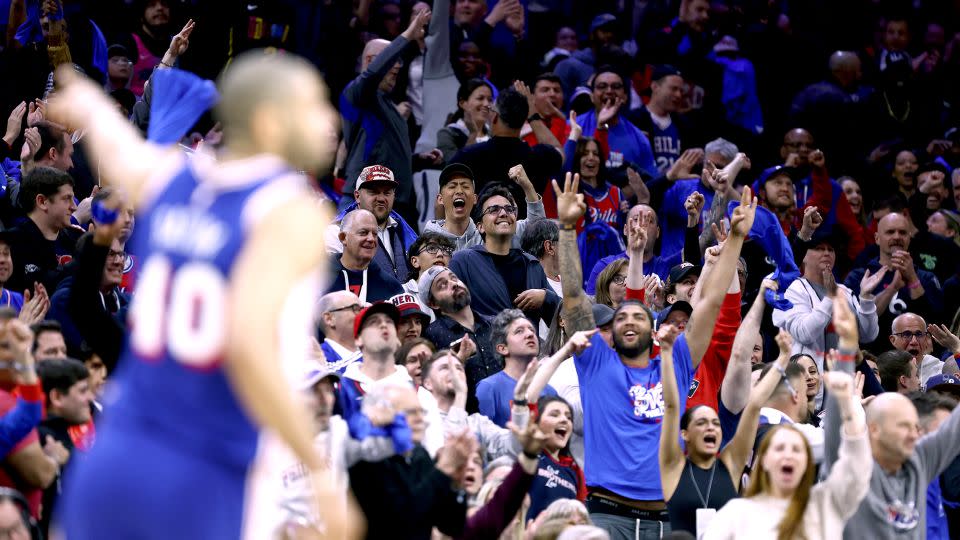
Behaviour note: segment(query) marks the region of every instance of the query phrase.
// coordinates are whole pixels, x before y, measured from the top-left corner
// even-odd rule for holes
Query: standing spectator
[[[138,98],[144,94],[144,88],[154,69],[160,63],[161,59],[169,44],[171,15],[169,0],[149,0],[141,3],[143,11],[139,15],[140,26],[132,35],[136,53],[136,60],[133,65],[133,78],[130,84],[130,88]]]
[[[378,249],[378,228],[375,216],[367,210],[357,209],[345,215],[340,225],[339,238],[344,247],[343,253],[334,256],[333,272],[335,277],[327,291],[344,290],[354,293],[362,302],[373,302],[382,301],[403,292],[403,287],[396,277],[373,262]]]
[[[484,243],[483,237],[472,217],[473,211],[477,203],[476,186],[476,179],[471,168],[462,163],[451,163],[441,172],[439,184],[440,188],[437,198],[438,205],[442,206],[444,219],[433,220],[426,224],[425,231],[434,232],[444,235],[456,243],[455,250],[457,251]],[[517,232],[513,240],[513,246],[519,248],[523,232],[528,224],[545,217],[543,200],[537,192],[522,166],[518,165],[508,171],[509,177],[522,192],[526,203],[526,219],[517,220]]]
[[[495,354],[491,342],[491,326],[489,321],[471,308],[472,298],[469,290],[453,271],[445,267],[433,266],[422,275],[419,284],[421,302],[426,304],[435,311],[436,319],[426,330],[425,336],[440,348],[449,348],[457,352],[467,338],[476,344],[477,350],[475,354],[470,356],[464,364],[468,386],[466,411],[473,413],[479,409],[475,391],[479,381],[503,369],[503,364]]]
[[[595,16],[591,23],[589,30],[589,47],[574,52],[567,58],[560,61],[556,66],[554,71],[561,82],[564,95],[572,99],[574,92],[578,87],[585,86],[599,65],[598,63],[601,55],[609,50],[610,46],[614,45],[618,42],[617,33],[617,17],[610,13],[602,13]]]
[[[515,309],[504,309],[491,322],[491,342],[498,359],[503,361],[504,369],[480,381],[477,386],[476,393],[479,403],[479,412],[501,427],[505,427],[510,418],[510,410],[515,388],[530,363],[536,360],[540,352],[539,341],[535,327],[524,315],[522,311]],[[543,391],[544,396],[557,396],[556,391],[551,386],[546,386]]]
[[[59,322],[50,320],[44,320],[33,325],[31,329],[35,337],[33,344],[32,354],[40,361],[51,359],[65,358],[67,355],[67,347],[62,328]]]
[[[604,165],[605,160],[600,144],[596,139],[589,137],[578,138],[581,128],[576,122],[575,113],[571,113],[572,134],[565,147],[571,171],[580,175],[581,185],[589,211],[577,228],[581,232],[586,224],[605,223],[618,232],[622,231],[628,202],[621,189],[608,182]]]
[[[620,538],[657,538],[670,529],[655,457],[663,412],[660,357],[651,357],[653,317],[646,307],[635,301],[627,301],[616,311],[613,324],[613,349],[595,334],[588,349],[574,358],[579,380],[584,413],[586,481],[588,488],[587,506],[595,523]],[[725,284],[731,283],[742,243],[753,223],[756,201],[751,202],[751,190],[745,189],[741,204],[733,213],[731,231],[700,301],[691,316],[683,335],[677,339],[673,350],[679,388],[689,388],[693,375],[710,342],[710,336],[726,290]],[[561,271],[564,276],[563,318],[568,332],[591,330],[596,327],[589,301],[579,284],[583,280],[573,226],[586,210],[576,183],[568,173],[563,190],[557,185],[558,214],[562,224],[560,240]],[[629,481],[623,477],[624,470],[636,471]],[[680,408],[685,408],[686,392],[680,395]]]
[[[914,393],[909,396],[917,411],[919,422],[919,435],[924,436],[935,433],[957,405],[956,400],[928,390],[924,393]],[[943,477],[939,476],[932,481],[927,489],[926,496],[926,539],[931,540],[948,540],[950,536],[941,489],[941,481]],[[955,459],[949,468],[955,468],[959,462]]]
[[[587,494],[582,470],[571,455],[569,445],[573,427],[573,413],[571,405],[559,396],[544,395],[537,402],[537,425],[547,438],[539,457],[539,471],[529,491],[530,505],[525,518],[527,522],[534,520],[553,503],[560,500],[571,499],[583,502]],[[583,336],[583,346],[589,343],[588,338]]]
[[[843,283],[854,293],[859,294],[861,281],[868,270],[874,275],[880,271],[881,267],[887,267],[888,271],[876,290],[881,291],[875,296],[880,327],[890,327],[894,318],[901,313],[912,312],[931,320],[936,320],[943,311],[943,300],[939,282],[933,274],[919,268],[915,263],[909,251],[911,240],[908,220],[902,215],[897,213],[889,213],[879,221],[876,236],[879,255],[862,267],[852,269]],[[880,353],[886,348],[885,340],[879,338],[866,347]]]
[[[58,442],[72,455],[75,451],[75,445],[72,435],[76,428],[91,421],[91,404],[93,397],[89,384],[89,371],[79,360],[65,358],[41,362],[38,366],[38,371],[46,396],[46,417],[37,429],[44,447],[52,440]],[[44,512],[40,523],[45,535],[49,527],[51,514],[61,490],[60,481],[44,490],[43,501]],[[63,466],[70,465],[68,460]]]
[[[491,115],[494,91],[489,82],[483,79],[475,78],[462,83],[457,93],[457,111],[449,118],[446,126],[437,132],[437,147],[443,154],[446,160],[450,160],[461,150],[466,147],[489,140],[488,122]]]
[[[610,66],[603,66],[597,70],[591,86],[593,109],[579,116],[577,121],[582,127],[582,135],[598,139],[607,149],[606,167],[617,185],[626,185],[626,168],[630,167],[653,178],[657,176],[657,169],[649,141],[646,136],[621,113],[621,109],[628,104],[627,88],[623,77]]]
[[[121,89],[127,90],[130,85],[133,74],[133,65],[137,59],[128,52],[127,48],[119,44],[114,44],[109,46],[107,53],[108,63],[107,83],[106,87],[108,91],[115,91]]]
[[[73,158],[75,148],[73,143],[72,134],[62,126],[45,120],[39,120],[32,126],[39,138],[39,143],[36,147],[30,145],[31,153],[27,154],[21,165],[23,174],[29,173],[34,167],[50,167],[65,173],[74,167]],[[24,144],[30,144],[29,136]],[[25,206],[21,199],[20,206]]]
[[[346,367],[353,363],[361,360],[362,354],[354,339],[354,323],[357,315],[363,308],[357,296],[349,291],[333,291],[321,297],[318,307],[318,326],[324,337],[320,347],[328,367],[342,374]]]
[[[845,291],[850,303],[850,308],[857,314],[858,334],[864,342],[872,342],[877,338],[879,331],[874,291],[886,274],[886,270],[881,268],[876,274],[864,273],[859,289],[859,296],[854,296],[846,286],[837,284],[835,276],[836,250],[828,238],[820,241],[814,240],[801,261],[802,277],[793,281],[783,296],[793,304],[789,310],[774,309],[772,315],[773,324],[788,331],[794,338],[793,354],[807,354],[816,360],[817,370],[824,371],[824,353],[836,347],[837,337],[831,321],[833,311],[834,289],[839,288]]]
[[[917,430],[919,423],[917,410],[907,397],[893,392],[886,392],[876,397],[870,404],[867,411],[867,421],[873,460],[869,491],[844,531],[844,539],[865,537],[874,538],[924,538],[926,522],[926,490],[931,481],[941,474],[957,456],[960,448],[960,413],[957,408],[940,425],[937,432],[921,438]]]
[[[685,146],[691,146],[684,135],[681,125],[681,118],[678,113],[683,105],[683,96],[684,82],[682,74],[672,65],[657,65],[653,70],[651,77],[651,95],[648,103],[630,112],[629,120],[649,137],[652,143],[652,148],[658,174],[665,174],[679,158]]]
[[[397,183],[391,170],[382,166],[374,165],[363,168],[357,181],[354,193],[355,202],[343,209],[332,224],[327,227],[325,237],[328,251],[336,253],[342,252],[343,248],[338,236],[340,224],[346,214],[358,208],[371,212],[377,220],[378,251],[373,261],[385,272],[391,274],[398,280],[404,279],[409,272],[405,253],[416,238],[416,233],[398,213],[393,210],[394,206]]]
[[[452,158],[451,163],[464,163],[474,173],[475,189],[482,194],[488,184],[506,184],[516,200],[525,195],[523,186],[511,183],[507,180],[514,177],[509,172],[517,164],[522,165],[532,184],[535,194],[544,192],[549,180],[560,173],[563,159],[557,148],[542,144],[531,147],[520,139],[521,128],[531,115],[528,99],[514,88],[505,88],[497,96],[491,121],[492,135],[489,141],[464,148]],[[542,119],[529,118],[535,122],[542,124]]]
[[[880,382],[885,392],[894,392],[906,395],[921,390],[921,381],[918,368],[915,360],[908,352],[900,350],[892,350],[881,354],[877,358]]]
[[[532,90],[535,104],[535,114],[539,115],[546,126],[551,132],[558,142],[565,140],[570,131],[566,118],[562,112],[564,104],[564,92],[559,77],[550,71],[537,76]],[[547,143],[538,138],[536,133],[531,129],[522,137],[531,147],[541,143]]]
[[[838,401],[843,420],[840,456],[824,482],[814,485],[816,470],[811,449],[802,434],[793,427],[779,426],[770,431],[761,444],[744,498],[733,500],[723,507],[711,521],[703,537],[707,540],[772,537],[838,538],[848,521],[855,522],[854,512],[871,490],[871,472],[868,458],[871,447],[868,443],[867,430],[854,388],[854,378],[847,373],[831,372],[827,380],[830,391]],[[877,471],[873,471],[873,481],[877,483]]]
[[[484,236],[484,243],[456,252],[449,267],[463,282],[473,295],[473,308],[483,316],[492,317],[504,309],[516,307],[524,311],[525,315],[537,324],[542,319],[551,320],[560,298],[554,293],[538,260],[531,255],[514,246],[514,239],[518,238],[517,206],[510,192],[502,187],[495,186],[485,191],[480,200],[481,216],[478,229]],[[524,176],[521,170],[514,174]]]
[[[20,204],[28,218],[12,231],[10,237],[13,272],[6,286],[16,290],[24,290],[39,281],[50,291],[54,290],[62,277],[61,266],[71,260],[75,250],[76,234],[71,228],[71,217],[76,208],[73,191],[73,181],[67,173],[50,167],[37,167],[27,174],[22,183],[19,196]]]
[[[412,222],[416,216],[411,162],[412,150],[406,121],[389,98],[389,92],[393,90],[400,67],[397,61],[409,44],[423,35],[431,16],[430,10],[419,12],[405,31],[391,42],[379,39],[371,40],[363,50],[362,73],[345,88],[339,101],[343,122],[343,136],[347,151],[344,174],[348,181],[343,192],[353,194],[362,169],[372,164],[379,164],[393,171],[398,185],[396,189],[396,207],[399,214]],[[432,165],[439,164],[444,159],[437,149],[416,155],[417,160]],[[341,201],[341,208],[351,204],[351,197],[345,196]]]

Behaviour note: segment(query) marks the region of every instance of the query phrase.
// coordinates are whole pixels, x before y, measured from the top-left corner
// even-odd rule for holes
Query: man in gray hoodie
[[[424,231],[440,233],[454,241],[456,251],[472,246],[481,244],[483,240],[472,217],[473,210],[478,200],[475,190],[476,183],[473,171],[466,164],[454,163],[444,168],[439,179],[439,190],[436,203],[443,208],[444,219],[430,220],[424,227]],[[522,166],[518,165],[511,169],[509,177],[523,189],[527,207],[527,218],[517,221],[517,229],[513,241],[513,247],[521,248],[520,241],[528,223],[545,218],[545,211],[541,197],[535,190]]]
[[[908,398],[897,393],[887,392],[876,397],[867,409],[867,420],[874,465],[869,491],[854,515],[847,523],[844,533],[844,540],[863,539],[877,540],[894,539],[921,539],[926,537],[926,493],[930,482],[939,476],[960,452],[960,408],[955,409],[935,433],[920,437],[918,430],[919,421],[916,409]],[[828,459],[837,457],[835,452],[828,455]]]

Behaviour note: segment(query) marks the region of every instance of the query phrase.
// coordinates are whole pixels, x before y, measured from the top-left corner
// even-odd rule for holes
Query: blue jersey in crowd
[[[503,370],[482,380],[478,384],[476,393],[479,403],[479,412],[501,427],[505,427],[511,417],[511,404],[517,381],[511,377]],[[547,385],[542,392],[541,396],[556,396],[557,392],[551,386]]]
[[[645,368],[629,367],[623,364],[617,352],[607,345],[602,336],[595,334],[591,339],[591,346],[581,354],[573,357],[579,379],[583,413],[586,485],[590,488],[602,488],[627,499],[640,501],[663,500],[658,459],[659,443],[664,407],[662,392],[660,357],[652,358]],[[673,355],[680,400],[679,410],[684,410],[694,369],[685,336],[680,334],[674,345]]]

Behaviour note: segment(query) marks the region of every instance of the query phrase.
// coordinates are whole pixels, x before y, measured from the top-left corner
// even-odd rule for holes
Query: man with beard
[[[479,381],[501,370],[504,365],[494,356],[491,341],[491,325],[486,319],[471,309],[471,293],[453,271],[446,267],[432,266],[420,277],[419,288],[421,302],[433,309],[437,319],[425,330],[425,336],[439,348],[449,348],[457,351],[461,345],[463,338],[469,338],[477,347],[476,353],[468,359],[464,367],[467,375],[468,397],[466,406],[467,412],[478,412],[478,402],[476,396],[476,389]]]
[[[334,279],[327,291],[344,290],[354,293],[362,302],[373,302],[385,300],[403,292],[403,287],[395,276],[373,262],[378,249],[377,224],[375,216],[367,210],[357,209],[345,215],[340,225],[339,238],[344,248],[342,254],[334,256],[333,265]]]
[[[491,322],[491,341],[497,358],[503,360],[504,369],[478,382],[476,393],[479,403],[480,413],[489,418],[500,427],[505,427],[511,416],[511,403],[516,401],[515,391],[530,362],[535,361],[540,353],[539,341],[535,327],[524,315],[522,311],[515,309],[506,309],[499,313]],[[541,391],[543,396],[557,396],[557,391],[548,385]],[[535,396],[537,401],[542,396]]]
[[[669,530],[669,520],[661,489],[657,456],[663,408],[660,357],[651,358],[653,315],[643,304],[628,299],[616,310],[613,322],[613,349],[598,334],[591,337],[591,347],[574,357],[584,411],[585,467],[588,490],[587,506],[595,523],[609,532],[612,538],[658,538]],[[731,230],[713,271],[702,288],[703,293],[686,326],[684,333],[675,341],[674,355],[679,388],[687,389],[710,341],[713,328],[727,289],[733,278],[741,247],[753,224],[757,204],[750,189],[745,187],[740,204],[731,215]],[[561,225],[560,244],[560,264],[563,281],[563,316],[568,333],[596,328],[589,299],[581,287],[582,274],[574,226],[587,208],[578,189],[579,178],[568,174],[563,191],[554,182]],[[686,392],[681,392],[680,409],[686,408]],[[632,471],[628,478],[623,471]]]
[[[880,219],[876,236],[879,255],[864,266],[852,269],[843,283],[855,293],[859,295],[861,282],[867,269],[873,276],[883,267],[887,268],[886,274],[877,287],[876,302],[880,328],[892,327],[893,319],[903,313],[912,312],[928,320],[938,320],[944,306],[940,283],[935,275],[918,267],[909,251],[911,241],[909,223],[906,217],[898,213],[890,213]],[[888,341],[880,337],[866,346],[870,350],[880,353],[888,349]]]

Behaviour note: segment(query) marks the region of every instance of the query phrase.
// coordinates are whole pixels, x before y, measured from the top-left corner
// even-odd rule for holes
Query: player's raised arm
[[[146,142],[133,125],[121,115],[115,104],[98,85],[68,65],[58,68],[55,74],[56,91],[48,106],[48,116],[72,130],[82,130],[89,150],[103,180],[124,190],[135,207],[140,205],[146,181],[151,174],[157,171],[165,152],[162,148]]]

